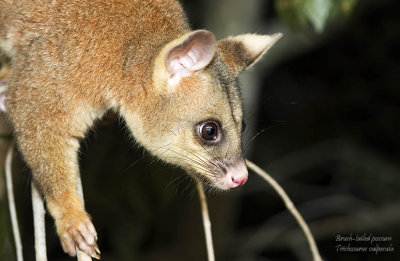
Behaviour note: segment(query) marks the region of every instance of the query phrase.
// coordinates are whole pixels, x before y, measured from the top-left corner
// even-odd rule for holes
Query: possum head
[[[153,87],[154,99],[152,111],[156,112],[142,121],[140,129],[141,133],[137,139],[147,149],[162,160],[180,167],[196,178],[214,187],[224,190],[239,187],[247,181],[248,173],[242,153],[242,105],[237,78],[239,73],[253,64],[280,38],[280,34],[268,36],[250,34],[227,38],[217,42],[213,34],[204,30],[198,30],[183,36],[165,45],[155,59],[153,75]]]

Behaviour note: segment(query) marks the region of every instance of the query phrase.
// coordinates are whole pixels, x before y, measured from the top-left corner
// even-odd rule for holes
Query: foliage
[[[316,32],[322,33],[328,21],[338,18],[349,16],[355,5],[357,0],[275,0],[275,7],[281,18],[290,26],[297,29],[307,27],[311,25]]]

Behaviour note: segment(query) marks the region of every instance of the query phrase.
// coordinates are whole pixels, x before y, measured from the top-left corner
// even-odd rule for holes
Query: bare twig
[[[82,251],[77,247],[76,246],[77,256],[77,260],[80,261],[92,261],[92,258],[88,255]],[[77,191],[78,195],[82,201],[83,202],[84,202],[83,191],[83,189],[80,175],[78,173],[77,178]]]
[[[31,181],[32,201],[33,212],[34,224],[35,250],[36,261],[47,261],[47,253],[45,227],[45,211],[43,197],[42,197],[33,180]]]
[[[7,192],[8,196],[9,208],[11,218],[12,228],[13,231],[17,255],[17,261],[23,261],[22,249],[22,245],[20,235],[18,224],[14,195],[13,189],[12,178],[12,158],[14,151],[14,143],[12,143],[9,148],[7,152],[5,168],[6,180]]]
[[[209,216],[208,208],[206,199],[203,187],[200,181],[197,181],[197,185],[201,206],[201,207],[203,222],[205,235],[207,250],[208,257],[208,261],[215,261],[215,258],[213,245],[211,228],[211,224]]]
[[[91,261],[92,259],[91,257],[84,252],[79,249],[77,249],[77,260],[80,261]]]
[[[299,224],[305,235],[309,244],[312,255],[314,261],[323,261],[320,255],[313,236],[308,226],[300,214],[295,207],[293,203],[290,199],[286,193],[278,183],[267,173],[249,160],[246,160],[247,166],[259,175],[268,182],[279,195],[282,199],[285,205],[290,212]]]

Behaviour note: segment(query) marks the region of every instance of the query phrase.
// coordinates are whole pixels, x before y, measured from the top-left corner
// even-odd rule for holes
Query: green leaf
[[[304,1],[303,11],[308,20],[312,25],[315,31],[319,33],[321,33],[324,29],[333,7],[333,0],[306,0],[308,1]]]
[[[275,3],[275,7],[277,12],[282,19],[292,28],[296,29],[301,28],[307,25],[307,20],[303,13],[300,11],[302,8],[304,0],[276,0]]]
[[[275,7],[279,15],[291,28],[298,29],[306,28],[311,25],[316,32],[322,33],[325,28],[328,21],[330,20],[348,16],[354,8],[357,0],[275,0]]]
[[[334,2],[334,6],[332,12],[332,18],[341,17],[346,17],[350,15],[355,6],[357,2],[357,0],[339,0]]]

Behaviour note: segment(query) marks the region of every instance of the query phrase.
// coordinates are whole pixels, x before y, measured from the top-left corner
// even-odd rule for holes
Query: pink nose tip
[[[239,161],[235,164],[227,167],[226,169],[226,173],[227,174],[222,177],[216,182],[216,186],[220,188],[225,190],[227,189],[231,189],[239,187],[246,183],[248,179],[248,173],[247,168],[243,160]]]
[[[244,176],[236,177],[231,176],[233,177],[231,177],[232,181],[231,188],[239,187],[240,186],[244,184],[245,184],[248,179],[248,176],[246,175],[242,175]]]

